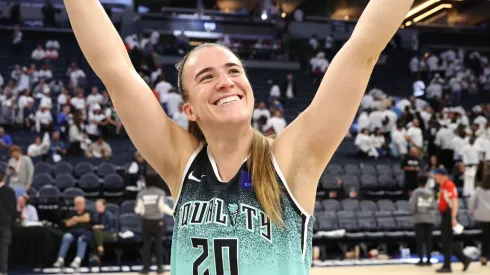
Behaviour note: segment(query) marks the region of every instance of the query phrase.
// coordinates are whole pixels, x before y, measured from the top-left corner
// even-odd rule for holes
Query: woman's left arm
[[[410,0],[371,0],[360,18],[351,37],[332,61],[310,106],[278,136],[274,144],[274,153],[292,191],[299,203],[309,209],[313,210],[316,189],[320,175],[340,143],[345,136],[353,120],[375,65],[379,56],[388,43],[399,28],[414,1]]]

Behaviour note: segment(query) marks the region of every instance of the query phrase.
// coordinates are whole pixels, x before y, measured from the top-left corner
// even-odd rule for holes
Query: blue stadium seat
[[[124,231],[128,230],[134,233],[134,237],[130,239],[124,241],[140,241],[141,239],[142,233],[141,222],[141,218],[135,214],[129,213],[124,213],[126,214],[121,214],[119,218],[120,232],[124,232]]]
[[[68,174],[72,174],[74,169],[72,165],[68,162],[64,161],[60,162],[59,162],[54,165],[54,171],[55,175]]]
[[[363,174],[360,179],[361,186],[361,190],[366,191],[375,191],[380,189],[376,176],[372,174]]]
[[[339,165],[334,163],[332,163],[328,165],[326,169],[326,173],[330,175],[335,175],[340,176],[344,174],[344,170],[343,170],[342,166]]]
[[[98,197],[100,193],[100,187],[99,178],[93,173],[86,173],[80,178],[79,183],[79,187],[84,191],[85,195],[85,196],[92,197]]]
[[[134,213],[135,205],[135,201],[133,200],[129,200],[121,203],[120,208],[120,214]]]
[[[75,180],[71,174],[66,173],[64,174],[57,174],[55,181],[55,185],[61,190],[64,190],[71,187],[75,187],[76,183]]]
[[[117,218],[118,218],[120,213],[120,209],[119,205],[111,203],[107,203],[106,206],[106,211],[110,212],[111,213]]]
[[[377,204],[378,204],[378,209],[382,211],[395,211],[397,210],[396,205],[392,202],[394,201],[384,199],[383,200],[379,200]]]
[[[359,201],[352,199],[345,199],[341,201],[342,209],[342,210],[349,211],[358,211],[359,209]]]
[[[34,171],[34,175],[43,174],[47,174],[52,175],[52,168],[50,164],[45,162],[39,162],[35,164]]]
[[[360,201],[360,210],[364,212],[365,211],[376,211],[378,209],[376,204],[372,201],[367,200],[364,200]]]
[[[54,185],[54,180],[50,174],[38,174],[33,177],[33,181],[32,186],[38,190],[42,189],[40,188],[46,185]]]
[[[123,180],[121,176],[115,173],[111,173],[113,174],[107,174],[104,178],[102,185],[102,190],[103,196],[108,197],[119,197],[124,195],[124,184]]]
[[[107,175],[111,174],[116,173],[116,167],[112,164],[107,162],[103,162],[99,164],[97,168],[97,173],[100,178],[104,178]]]
[[[89,173],[93,173],[94,171],[94,166],[91,164],[87,162],[83,161],[75,165],[75,168],[74,173],[77,178],[79,178],[83,175]]]
[[[363,164],[361,167],[361,174],[364,175],[370,175],[377,176],[377,172],[374,166],[367,164]]]
[[[323,200],[322,203],[323,207],[325,211],[339,211],[341,210],[341,206],[339,202],[336,200],[330,199],[326,199],[328,200]]]
[[[59,190],[56,186],[50,185],[45,185],[39,189],[37,197],[38,199],[38,203],[41,205],[56,205],[56,208],[58,204],[58,200],[60,196],[60,192]]]
[[[73,204],[73,199],[77,196],[83,196],[84,194],[83,190],[79,189],[81,188],[74,187],[70,187],[70,188],[65,189],[63,193],[66,200],[71,200]]]
[[[359,176],[361,175],[361,171],[358,164],[346,164],[344,167],[345,174],[348,175]]]

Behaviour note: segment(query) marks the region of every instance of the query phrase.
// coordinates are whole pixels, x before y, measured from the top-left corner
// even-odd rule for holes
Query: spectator
[[[62,109],[65,105],[70,104],[71,106],[71,97],[67,88],[63,88],[61,93],[59,95],[57,99],[58,106],[57,111],[62,110]]]
[[[3,171],[0,171],[0,274],[7,274],[8,268],[8,264],[9,246],[11,242],[12,237],[12,233],[11,229],[16,217],[16,209],[15,194],[11,187],[4,181],[4,176]]]
[[[44,95],[41,96],[40,101],[40,106],[46,106],[48,108],[49,112],[53,107],[51,96],[51,93],[49,89],[46,91],[45,91]]]
[[[184,129],[187,130],[188,128],[188,119],[183,110],[183,106],[182,104],[179,106],[179,110],[175,113],[174,114],[172,118],[176,123]]]
[[[91,94],[87,97],[86,102],[90,111],[97,105],[99,105],[99,109],[102,103],[103,99],[103,97],[99,92],[98,87],[94,86],[93,86],[91,90]]]
[[[105,115],[107,119],[106,134],[107,135],[109,135],[109,133],[114,133],[119,136],[122,126],[123,128],[122,122],[121,122],[119,117],[113,106],[111,101],[107,101],[105,104]]]
[[[81,156],[82,154],[82,145],[84,129],[82,118],[82,114],[80,110],[77,110],[73,116],[73,123],[70,125],[68,137],[69,142],[68,155],[71,156]]]
[[[465,166],[464,179],[463,193],[463,197],[470,197],[473,193],[475,189],[475,181],[476,175],[480,161],[480,153],[482,150],[475,142],[475,138],[474,136],[470,138],[468,143],[462,146],[460,153],[462,157],[462,160]]]
[[[419,151],[417,147],[412,146],[409,153],[402,162],[401,167],[404,171],[404,178],[403,193],[406,198],[410,198],[412,191],[417,188],[417,177],[420,170],[421,161],[419,157]]]
[[[477,187],[475,191],[471,197],[468,203],[468,208],[469,212],[474,219],[479,223],[482,230],[482,234],[481,261],[482,265],[487,265],[487,257],[490,256],[490,175],[486,175],[484,179],[481,186]]]
[[[32,158],[41,157],[46,157],[48,153],[50,148],[49,137],[48,133],[45,133],[42,140],[40,136],[36,136],[35,139],[34,143],[29,146],[27,152],[28,156]]]
[[[52,130],[53,124],[53,119],[50,111],[48,106],[45,103],[44,105],[40,105],[39,109],[36,113],[35,115],[36,131],[38,133],[40,133],[48,131],[48,132]]]
[[[80,70],[76,64],[72,64],[71,68],[69,70],[68,68],[67,75],[69,76],[71,85],[73,88],[77,88],[82,86],[84,85],[81,85],[84,81],[86,77],[86,74],[81,69]]]
[[[34,49],[31,55],[31,58],[34,60],[40,62],[38,61],[44,60],[45,56],[45,52],[41,45],[37,45],[36,49]]]
[[[316,33],[315,35],[314,33],[311,38],[310,38],[308,43],[313,51],[316,52],[318,49],[319,43],[317,37]]]
[[[358,150],[358,155],[363,158],[371,157],[372,158],[376,158],[380,157],[376,149],[367,129],[363,128],[357,135],[355,140],[354,143],[356,146]]]
[[[106,142],[104,140],[102,137],[98,137],[98,138],[94,143],[90,144],[86,153],[87,157],[92,158],[103,158],[107,160],[111,158],[112,156],[112,150],[110,145]]]
[[[282,117],[282,112],[278,110],[276,110],[271,118],[267,120],[266,126],[265,124],[262,129],[263,132],[267,132],[268,129],[273,128],[275,134],[278,135],[286,128],[287,124],[286,120]]]
[[[19,222],[38,222],[39,220],[37,211],[35,207],[30,204],[26,203],[28,202],[28,196],[25,194],[18,196],[17,203],[17,211],[20,215],[19,216]]]
[[[83,259],[84,258],[87,246],[91,243],[92,239],[91,222],[91,214],[87,211],[86,206],[85,198],[81,196],[78,196],[74,198],[75,211],[70,215],[71,217],[63,222],[68,231],[63,236],[57,259],[53,266],[56,268],[60,268],[64,267],[65,258],[69,248],[75,239],[77,240],[77,251],[76,256],[69,267],[77,269],[79,268]]]
[[[422,97],[425,95],[425,91],[426,87],[424,82],[419,78],[413,83],[412,87],[413,89],[413,96],[418,97]]]
[[[170,89],[172,89],[172,85],[169,82],[165,81],[165,76],[162,74],[161,73],[159,80],[160,81],[156,84],[155,89],[158,92],[159,96],[159,100],[162,105],[165,101],[165,99]]]
[[[21,148],[15,145],[14,145],[9,148],[9,152],[11,157],[8,162],[7,175],[7,181],[9,185],[13,188],[15,192],[17,197],[29,190],[33,180],[34,170],[34,166],[30,157],[22,154]]]
[[[23,92],[23,94],[19,97],[17,106],[20,110],[24,110],[24,109],[28,104],[29,100],[30,101],[34,102],[34,98],[31,96],[31,92],[29,89],[25,89]]]
[[[283,85],[283,89],[282,89],[285,93],[285,94],[287,101],[288,101],[294,98],[296,94],[297,90],[296,82],[294,79],[292,74],[288,74],[287,77],[287,78]]]
[[[98,103],[92,106],[92,111],[89,111],[88,122],[88,124],[86,128],[86,132],[89,136],[89,137],[93,142],[98,139],[99,135],[100,137],[103,131],[104,132],[106,127],[108,123],[107,119],[106,114],[102,112],[101,107]]]
[[[393,156],[395,157],[399,157],[400,159],[404,159],[407,153],[408,141],[407,143],[406,136],[406,132],[402,124],[398,123],[396,129],[392,132],[391,137],[392,142],[390,148],[391,146],[391,151]]]
[[[165,99],[164,102],[166,104],[167,114],[170,117],[172,117],[174,113],[178,111],[179,106],[184,103],[181,96],[178,94],[174,88],[170,89],[168,94]]]
[[[268,119],[270,119],[271,115],[269,110],[266,107],[265,103],[261,100],[258,104],[256,109],[254,109],[252,117],[253,122],[256,129],[262,129],[265,124],[266,124]]]
[[[13,142],[11,137],[9,136],[11,135],[6,134],[4,128],[0,126],[0,147],[9,147],[13,145]]]
[[[35,124],[35,114],[34,101],[28,101],[27,105],[24,109],[23,111],[23,115],[24,127],[31,130]]]
[[[56,13],[60,11],[53,6],[50,0],[45,0],[44,4],[41,10],[41,11],[43,15],[43,21],[44,27],[56,27],[56,23],[55,18]]]
[[[19,25],[15,25],[14,28],[12,44],[14,50],[18,51],[22,49],[22,37],[23,35],[20,29]]]
[[[47,47],[46,51],[45,52],[45,59],[50,60],[58,60],[59,56],[59,53],[57,49],[52,47]]]
[[[60,133],[55,131],[52,135],[52,139],[50,145],[50,154],[54,162],[57,162],[66,157],[67,153],[67,149],[65,143],[61,140],[60,135]]]
[[[53,74],[51,70],[49,69],[48,65],[43,65],[41,69],[38,73],[37,76],[40,78],[38,79],[43,79],[45,82],[52,79],[53,78]],[[49,85],[48,86],[49,88]]]
[[[63,139],[67,137],[72,117],[71,116],[71,109],[69,105],[65,105],[63,108],[63,111],[58,114],[56,126],[56,132],[57,130]]]
[[[270,97],[282,98],[281,97],[281,91],[279,85],[274,81],[272,81],[272,84],[270,92]]]
[[[144,184],[146,176],[146,162],[142,156],[139,152],[136,152],[134,156],[135,160],[131,163],[128,169],[129,181],[130,185],[133,186],[140,188],[144,186]]]
[[[417,253],[419,257],[419,262],[415,265],[420,266],[431,265],[431,257],[433,241],[432,239],[434,227],[436,220],[436,204],[434,198],[434,194],[432,190],[425,187],[428,180],[426,176],[422,176],[417,179],[419,187],[414,190],[410,199],[411,211],[414,219]],[[425,245],[425,250],[427,258],[426,262],[423,261],[424,249],[424,243]]]
[[[185,35],[185,31],[183,30],[176,36],[175,45],[180,55],[184,54],[188,50],[190,46],[189,42],[189,38]]]
[[[77,110],[81,110],[83,111],[82,113],[84,117],[86,105],[86,101],[84,95],[83,90],[79,89],[76,92],[76,97],[74,97],[70,100],[70,104]]]
[[[437,157],[441,162],[444,167],[450,171],[452,171],[452,167],[454,166],[454,156],[453,158],[454,153],[452,145],[452,141],[454,137],[454,132],[447,127],[446,125],[442,125],[436,134],[435,138],[434,143],[437,147]]]
[[[38,84],[38,85],[35,86],[34,91],[34,97],[39,99],[45,96],[45,94],[50,92],[50,88],[48,84],[47,85],[44,79],[41,79]]]
[[[384,153],[385,141],[385,137],[383,136],[380,128],[375,128],[374,132],[370,137],[372,141],[374,147],[378,153],[378,156],[382,158],[386,154]]]
[[[414,119],[412,123],[412,125],[408,130],[406,134],[406,138],[409,143],[411,146],[415,146],[419,149],[423,150],[424,144],[423,133],[420,127],[420,125],[419,120],[415,119]]]
[[[456,132],[455,130],[456,135],[452,140],[452,147],[454,151],[454,155],[453,159],[455,163],[456,162],[461,161],[461,150],[465,144],[467,144],[469,140],[468,136],[467,138],[465,127],[462,125],[458,125]]]
[[[96,208],[96,211],[91,219],[92,221],[92,227],[94,243],[94,253],[93,260],[98,263],[100,263],[100,258],[104,252],[104,243],[110,241],[112,242],[117,240],[116,230],[117,231],[115,218],[112,213],[106,210],[106,201],[103,199],[97,199],[95,204]]]

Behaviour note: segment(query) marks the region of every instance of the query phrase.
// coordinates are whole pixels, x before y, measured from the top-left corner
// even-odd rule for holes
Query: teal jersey
[[[174,228],[172,242],[171,275],[258,275],[262,274],[279,275],[309,275],[312,257],[312,236],[314,219],[293,198],[275,159],[272,160],[277,178],[281,188],[281,205],[284,224],[283,228],[276,227],[262,209],[253,190],[246,160],[235,177],[230,182],[223,182],[220,178],[216,164],[208,150],[206,145],[201,145],[192,156],[185,169],[183,181],[174,209]]]

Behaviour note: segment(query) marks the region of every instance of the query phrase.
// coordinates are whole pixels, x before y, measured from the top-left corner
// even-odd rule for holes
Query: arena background
[[[314,260],[311,274],[338,274],[342,272],[419,274],[432,273],[441,261],[440,231],[434,231],[433,267],[414,267],[417,260],[412,219],[408,207],[408,198],[403,194],[404,176],[400,159],[391,155],[390,143],[392,128],[399,122],[408,130],[413,126],[407,116],[424,119],[427,106],[443,120],[450,114],[459,114],[455,125],[461,124],[471,131],[474,124],[481,125],[480,134],[487,139],[488,104],[490,88],[489,46],[490,1],[416,0],[412,9],[392,41],[381,55],[356,119],[320,180],[315,211]],[[136,180],[156,181],[168,194],[168,189],[151,167],[145,166],[144,174],[134,174],[130,168],[135,161],[135,149],[118,122],[110,104],[101,107],[114,117],[114,126],[99,129],[112,149],[112,154],[103,158],[62,155],[60,161],[53,157],[51,146],[30,148],[39,132],[36,126],[36,111],[43,101],[50,103],[53,124],[50,132],[62,129],[56,122],[64,101],[59,98],[64,86],[73,97],[76,91],[82,91],[86,101],[94,85],[102,95],[104,87],[85,61],[73,35],[61,0],[52,0],[54,22],[43,16],[44,0],[0,1],[0,50],[1,124],[14,143],[34,160],[35,172],[29,203],[37,208],[42,226],[18,226],[14,231],[10,254],[10,274],[109,273],[128,274],[140,271],[141,230],[139,218],[133,212]],[[350,36],[357,20],[368,0],[236,0],[210,0],[188,1],[178,0],[101,0],[125,43],[135,67],[152,89],[166,111],[170,112],[164,94],[168,92],[165,83],[176,86],[176,71],[174,66],[187,50],[204,42],[217,42],[227,44],[243,59],[258,102],[264,102],[271,115],[276,110],[282,110],[277,120],[289,123],[312,101],[320,78],[335,54]],[[56,259],[63,230],[59,225],[64,216],[73,206],[72,197],[77,194],[85,194],[91,208],[95,198],[105,197],[118,217],[118,232],[132,231],[135,236],[129,238],[119,237],[118,241],[107,245],[107,252],[100,267],[91,266],[87,256],[80,270],[50,268]],[[488,267],[480,267],[478,253],[481,246],[481,229],[467,210],[467,199],[461,198],[459,220],[466,230],[455,238],[476,261],[470,268],[470,274],[488,274]],[[380,124],[387,138],[380,146],[382,154],[378,158],[362,157],[355,143],[360,128],[375,129],[378,119],[372,113],[386,117],[386,110],[393,110],[397,115],[396,123]],[[421,169],[426,172],[428,158],[439,149],[433,142],[437,127],[426,123],[423,135]],[[170,243],[174,220],[165,216],[166,225],[162,244],[165,250],[165,269],[169,271]],[[58,58],[40,58],[32,53],[38,45],[47,51],[47,41],[59,41]],[[268,134],[282,130],[279,123],[258,118],[253,124]],[[25,113],[25,100],[20,97],[25,88],[32,91],[34,110]],[[0,146],[0,169],[7,169],[8,146]],[[74,76],[66,72],[75,62],[86,76]],[[425,95],[421,98],[413,98],[414,93],[419,91],[417,80],[423,81]],[[454,180],[461,192],[461,175],[455,167]],[[50,77],[36,74],[44,64],[51,73]],[[442,76],[444,83],[432,89],[436,75]],[[454,85],[461,87],[461,98],[454,98]],[[33,114],[32,122],[27,126],[23,114]],[[396,107],[412,105],[409,115]],[[448,61],[448,56],[459,56],[459,62]],[[293,87],[293,97],[287,95],[288,85]],[[16,65],[27,68],[16,75]],[[288,74],[292,74],[293,84],[286,82]],[[68,264],[75,252],[72,248],[67,259]],[[461,265],[455,264],[452,271],[459,272]],[[53,138],[41,136],[43,144]],[[39,86],[42,78],[48,88]],[[462,79],[453,79],[461,71]],[[27,82],[23,82],[21,74],[27,76]],[[159,75],[164,75],[164,84],[159,79]],[[186,123],[176,116],[175,121]],[[167,203],[174,204],[170,196]]]

